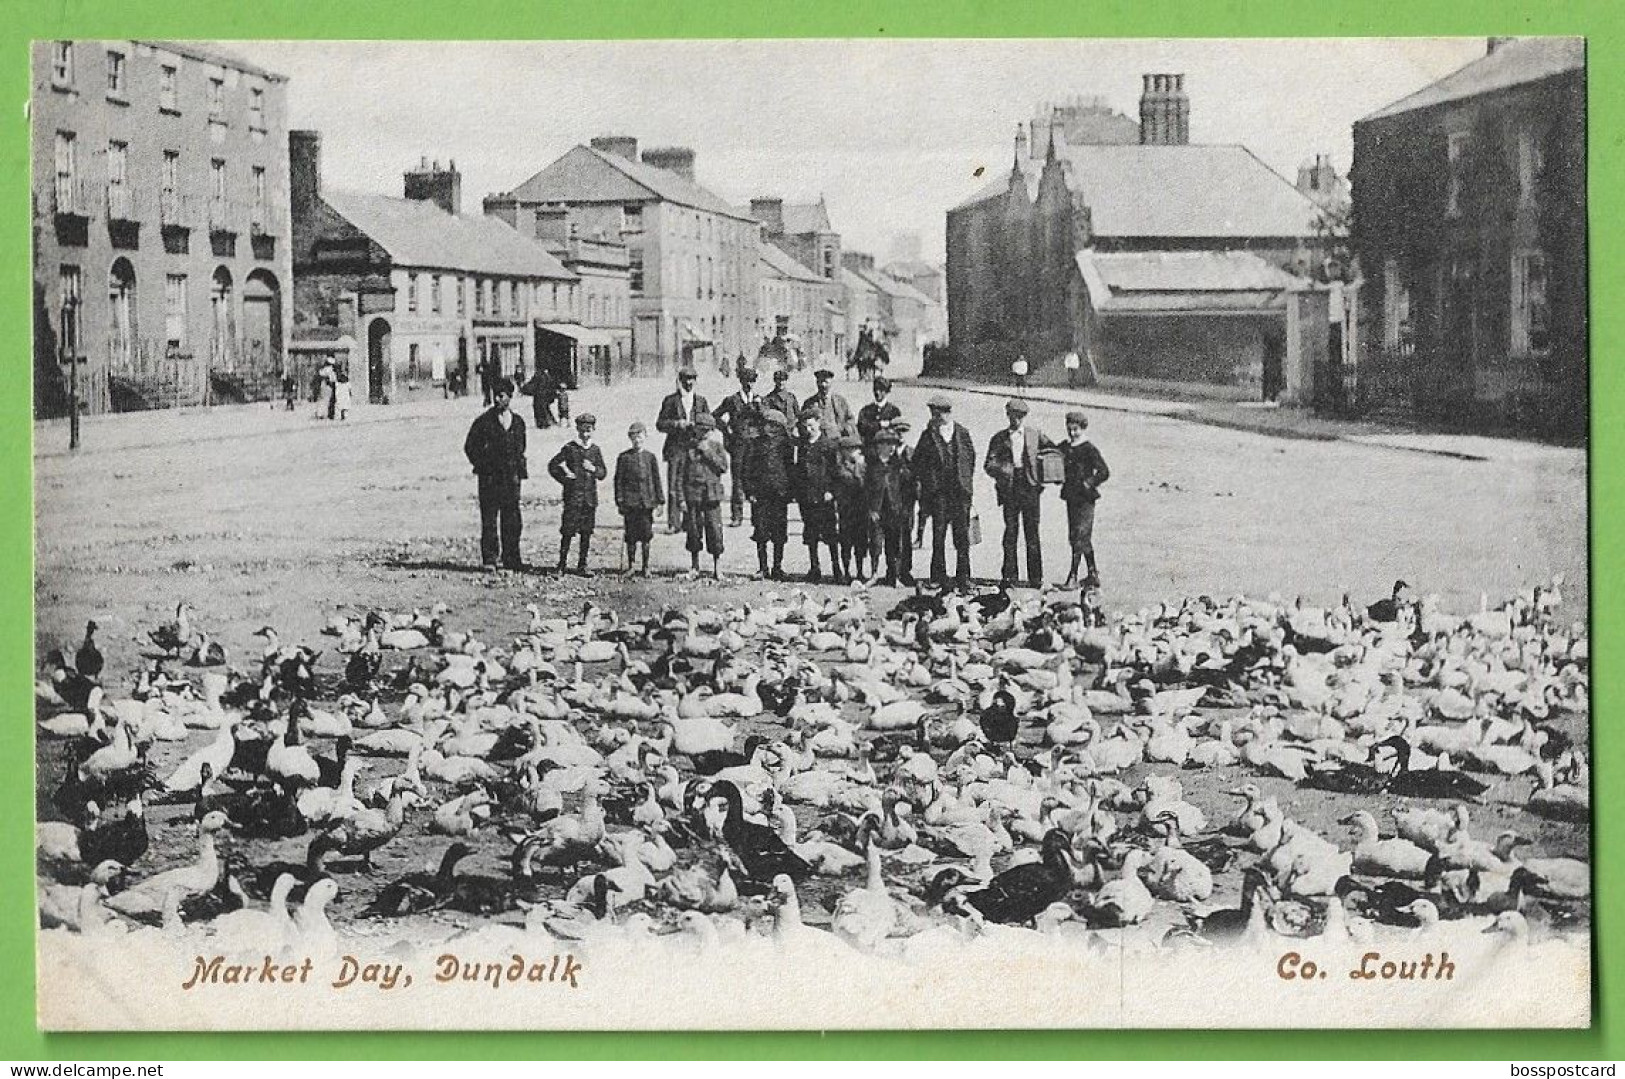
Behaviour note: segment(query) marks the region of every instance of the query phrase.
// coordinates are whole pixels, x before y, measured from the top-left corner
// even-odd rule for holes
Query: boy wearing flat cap
[[[839,436],[835,480],[840,574],[854,581],[866,577],[864,566],[871,554],[870,527],[866,490],[867,463],[860,439],[855,435]]]
[[[481,524],[481,556],[484,567],[489,570],[497,569],[499,553],[504,568],[519,569],[523,566],[520,554],[521,519],[519,501],[522,482],[527,476],[525,424],[511,409],[514,387],[512,381],[500,375],[487,382],[493,401],[493,405],[473,421],[465,440],[465,455],[478,479],[478,501]]]
[[[743,524],[745,500],[750,496],[746,488],[746,460],[750,454],[757,431],[757,413],[762,404],[754,390],[758,374],[753,368],[741,362],[737,369],[740,388],[723,399],[713,412],[718,428],[722,432],[725,446],[729,452],[731,471],[730,526],[737,527]]]
[[[819,550],[820,545],[828,546],[832,576],[837,584],[847,583],[840,563],[835,494],[839,452],[838,442],[823,430],[821,414],[815,409],[808,409],[801,416],[802,436],[795,446],[795,483],[801,518],[803,538],[809,551],[810,565],[807,581],[816,583],[822,580]]]
[[[597,421],[591,413],[584,413],[576,418],[577,438],[563,445],[549,463],[548,472],[563,487],[563,511],[561,519],[558,572],[565,573],[572,539],[579,537],[577,573],[589,578],[588,559],[591,536],[595,526],[598,482],[607,476],[607,470],[600,447],[592,442]]]
[[[1009,425],[991,438],[984,464],[984,471],[994,479],[998,503],[1003,508],[1004,524],[1002,580],[1007,585],[1014,584],[1018,576],[1018,540],[1024,532],[1029,587],[1043,588],[1040,530],[1040,498],[1042,487],[1038,461],[1040,452],[1054,446],[1052,439],[1025,424],[1028,405],[1020,399],[1011,399],[1006,406]]]
[[[747,466],[750,472],[748,487],[752,502],[753,539],[757,548],[760,579],[782,580],[783,551],[787,538],[787,504],[791,497],[793,449],[790,438],[790,420],[775,409],[761,409],[757,414],[757,432]]]
[[[970,526],[974,484],[975,450],[969,430],[952,419],[952,400],[938,393],[930,401],[931,420],[915,446],[912,462],[913,473],[917,481],[920,512],[931,517],[933,537],[931,573],[935,585],[947,587],[946,549],[950,530],[956,554],[955,586],[963,591],[970,585]]]
[[[1087,572],[1084,588],[1098,588],[1100,583],[1092,540],[1095,504],[1099,496],[1098,489],[1111,475],[1099,451],[1085,436],[1089,419],[1080,409],[1066,414],[1068,441],[1063,447],[1064,471],[1061,498],[1067,507],[1071,553],[1070,573],[1061,587],[1067,589],[1079,587],[1078,574],[1080,560],[1086,562]]]
[[[895,585],[901,575],[906,581],[911,575],[903,553],[908,547],[908,511],[911,481],[907,464],[901,455],[901,436],[889,426],[877,433],[870,459],[866,462],[865,493],[870,535],[869,549],[874,553],[870,584]],[[886,560],[885,574],[882,578],[879,563],[883,552]]]
[[[720,581],[720,560],[724,547],[720,506],[725,496],[723,477],[729,472],[728,455],[711,413],[705,411],[697,414],[694,421],[696,441],[688,451],[682,472],[683,493],[686,505],[687,533],[686,545],[691,557],[691,576],[697,577],[700,572],[700,555],[703,549],[712,555],[712,578]]]
[[[644,448],[646,429],[642,421],[631,424],[628,433],[632,446],[618,455],[613,484],[615,501],[622,515],[627,560],[626,569],[629,574],[641,550],[641,576],[648,577],[650,544],[653,536],[653,514],[664,501],[660,464],[654,454]]]

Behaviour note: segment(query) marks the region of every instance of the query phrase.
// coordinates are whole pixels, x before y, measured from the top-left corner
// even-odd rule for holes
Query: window
[[[1448,167],[1446,201],[1446,213],[1451,216],[1460,215],[1461,209],[1466,154],[1470,141],[1470,134],[1459,132],[1448,136]]]
[[[477,311],[482,314],[489,313],[494,313],[492,306],[492,282],[489,278],[479,281],[479,291],[477,297]]]
[[[441,280],[440,275],[434,274],[429,277],[430,289],[430,311],[434,314],[440,314],[442,309],[441,302]]]
[[[420,377],[420,347],[418,343],[409,344],[408,356],[407,377],[408,381],[418,381]]]
[[[172,353],[185,350],[187,334],[187,276],[183,274],[171,274],[166,276],[165,289],[165,328],[167,350]]]
[[[714,299],[716,294],[715,283],[715,273],[714,262],[712,258],[708,256],[705,261],[705,274],[707,298]]]
[[[550,291],[550,311],[556,313],[559,308],[559,287],[557,283],[552,283]]]
[[[621,233],[641,233],[643,228],[642,206],[638,204],[628,204],[622,206],[621,217]]]
[[[249,110],[249,124],[252,129],[263,130],[265,126],[264,109],[264,89],[254,86],[250,89]]]
[[[54,41],[52,48],[52,77],[55,84],[67,86],[72,84],[74,73],[74,58],[72,41]]]
[[[66,317],[62,328],[65,339],[63,343],[64,354],[76,356],[83,355],[82,320],[82,276],[79,266],[63,265],[59,267],[59,296]]]
[[[109,96],[121,98],[126,94],[125,58],[124,53],[110,50],[106,53],[107,71],[107,92]]]
[[[211,159],[211,184],[210,189],[212,201],[223,204],[226,199],[226,162],[222,159]]]
[[[516,282],[509,280],[506,284],[506,300],[505,309],[511,317],[518,317],[520,313],[516,286]]]
[[[418,290],[419,282],[417,273],[408,274],[407,309],[410,313],[418,310]]]
[[[492,285],[492,304],[491,313],[495,316],[500,318],[504,315],[503,294],[503,282],[499,281],[495,281]]]
[[[163,65],[160,70],[159,89],[159,103],[162,110],[173,112],[178,112],[177,99],[177,68],[170,65]]]
[[[56,213],[83,212],[79,203],[76,169],[77,147],[76,135],[72,132],[59,131],[56,135],[55,146],[55,181]]]
[[[1529,127],[1518,131],[1517,142],[1519,197],[1520,204],[1528,205],[1534,202],[1537,185],[1544,171],[1544,149],[1542,141],[1536,131]]]
[[[252,220],[254,224],[261,225],[265,224],[267,211],[266,174],[262,166],[253,166],[251,170]]]
[[[1545,356],[1550,349],[1546,259],[1541,251],[1521,251],[1514,254],[1512,266],[1512,304],[1511,351],[1515,357]]]
[[[179,151],[164,150],[162,161],[160,203],[160,211],[161,221],[166,224],[179,223],[179,197],[178,193]]]
[[[833,248],[827,247],[823,251],[823,276],[827,279],[834,279],[834,252]]]
[[[107,160],[108,164],[107,196],[109,217],[118,220],[130,220],[133,216],[128,178],[128,148],[124,142],[111,141],[108,146]]]
[[[460,318],[466,315],[465,279],[458,277],[453,279],[453,286],[455,297],[456,315]]]
[[[697,299],[704,299],[704,289],[702,259],[697,254],[695,257],[695,272],[694,276],[695,294]]]
[[[630,294],[634,296],[641,296],[644,292],[644,264],[643,253],[641,249],[630,249],[628,253],[629,265],[629,286]]]
[[[223,78],[211,77],[208,82],[208,104],[210,120],[224,120],[224,83]]]

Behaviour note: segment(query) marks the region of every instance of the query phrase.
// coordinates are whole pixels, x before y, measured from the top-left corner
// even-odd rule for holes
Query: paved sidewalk
[[[1524,461],[1584,458],[1585,449],[1514,439],[1468,434],[1420,432],[1392,425],[1320,417],[1306,410],[1263,402],[1224,400],[1163,399],[1092,389],[1076,390],[1061,386],[1038,385],[1023,389],[1011,384],[994,384],[942,378],[899,379],[902,383],[997,397],[1021,396],[1029,400],[1108,411],[1152,415],[1280,438],[1344,442],[1471,461]]]

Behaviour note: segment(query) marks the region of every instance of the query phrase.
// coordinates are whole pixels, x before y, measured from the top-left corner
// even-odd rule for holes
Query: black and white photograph
[[[1585,1027],[1591,1023],[1592,951],[1586,41],[1575,37],[1298,39],[559,41],[36,40],[31,52],[38,1022],[47,1030]]]

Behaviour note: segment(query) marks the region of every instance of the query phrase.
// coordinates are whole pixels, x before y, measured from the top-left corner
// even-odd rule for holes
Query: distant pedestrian
[[[1092,538],[1095,508],[1100,486],[1110,478],[1110,472],[1099,450],[1084,437],[1089,421],[1081,410],[1067,412],[1066,421],[1068,440],[1063,449],[1065,466],[1061,497],[1068,509],[1068,530],[1071,553],[1071,564],[1067,579],[1060,587],[1067,589],[1079,587],[1078,573],[1080,561],[1086,563],[1087,573],[1083,588],[1099,588],[1100,581]]]
[[[481,558],[486,569],[497,569],[499,553],[503,567],[521,569],[520,540],[522,525],[519,504],[522,481],[529,476],[526,461],[526,431],[522,418],[512,412],[511,406],[514,389],[512,381],[499,377],[491,381],[493,405],[473,421],[465,441],[465,454],[478,478],[478,498],[481,523]]]
[[[810,565],[807,581],[816,583],[822,580],[819,546],[828,546],[832,578],[840,585],[848,581],[840,563],[835,494],[839,449],[838,442],[823,431],[821,413],[810,408],[801,417],[802,435],[795,448],[795,481],[804,541],[808,548]]]
[[[352,391],[349,374],[347,368],[338,369],[334,385],[335,407],[339,421],[347,421],[348,413],[352,406]]]
[[[1077,388],[1077,384],[1081,368],[1081,358],[1078,352],[1074,350],[1066,353],[1063,362],[1064,367],[1067,373],[1068,386],[1073,389]]]
[[[557,384],[547,364],[538,362],[534,376],[530,380],[521,386],[519,392],[532,397],[533,417],[537,430],[548,429],[555,425],[553,406],[557,391]]]
[[[316,415],[318,419],[333,419],[333,387],[336,383],[334,362],[330,358],[324,360],[318,369],[314,378],[315,390]]]
[[[699,416],[703,415],[710,419],[711,413],[706,399],[695,391],[697,374],[693,367],[686,365],[679,370],[676,390],[662,401],[655,428],[666,436],[661,453],[667,467],[668,531],[675,533],[683,527],[683,512],[686,499],[686,486],[679,474],[691,450],[697,442]],[[710,429],[715,429],[715,421],[711,420]]]
[[[631,447],[620,454],[617,460],[613,483],[614,497],[622,516],[627,559],[626,568],[628,573],[632,572],[634,562],[641,553],[641,576],[647,577],[649,572],[650,543],[653,537],[653,515],[664,503],[660,463],[654,454],[645,449],[646,429],[642,421],[632,423],[628,431]]]
[[[762,579],[782,580],[783,549],[787,541],[787,505],[791,497],[793,448],[790,441],[789,419],[775,409],[760,411],[750,454],[743,464],[750,470],[749,488],[752,500],[753,539],[757,547],[759,575]]]
[[[1039,454],[1055,445],[1048,437],[1025,423],[1028,405],[1020,399],[1011,399],[1006,406],[1008,427],[992,436],[983,468],[994,480],[998,503],[1003,508],[1004,525],[1002,579],[1005,584],[1013,584],[1018,576],[1018,537],[1024,533],[1029,587],[1043,587],[1040,531],[1041,477],[1039,471]]]
[[[281,387],[286,411],[295,411],[298,388],[297,378],[289,368],[283,374]]]
[[[326,418],[333,421],[337,415],[338,395],[337,391],[338,379],[337,367],[329,360],[324,364],[323,373],[323,381],[326,406]]]
[[[933,539],[930,574],[938,587],[947,587],[946,544],[950,530],[957,560],[954,585],[963,591],[970,586],[970,530],[974,488],[975,448],[969,431],[952,419],[952,401],[945,396],[937,394],[929,403],[932,419],[916,444],[913,459],[913,471],[918,483],[920,507],[931,516]]]
[[[563,509],[560,528],[560,542],[557,568],[561,575],[566,572],[572,540],[578,538],[577,575],[591,577],[588,561],[591,537],[595,527],[598,482],[608,475],[600,447],[593,443],[596,421],[592,414],[586,412],[576,419],[577,437],[563,445],[549,463],[549,473],[563,488]]]
[[[872,553],[870,526],[866,493],[867,464],[859,437],[850,434],[839,437],[835,478],[836,504],[840,573],[854,581],[866,578],[865,565]]]
[[[692,423],[694,436],[679,468],[686,510],[687,536],[686,545],[691,557],[691,577],[700,574],[700,555],[703,550],[712,556],[712,578],[720,581],[720,558],[724,550],[724,543],[720,507],[725,495],[723,478],[729,469],[727,452],[710,411],[698,411]]]
[[[1011,366],[1015,384],[1019,388],[1025,389],[1028,385],[1029,366],[1025,354],[1020,354]]]

